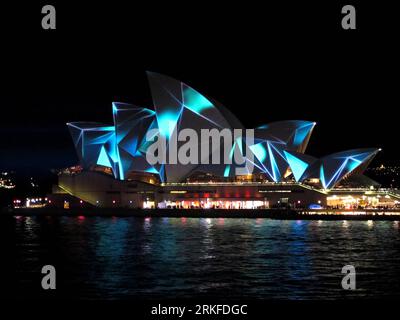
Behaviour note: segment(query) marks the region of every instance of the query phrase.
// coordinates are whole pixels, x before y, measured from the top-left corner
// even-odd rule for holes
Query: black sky
[[[212,2],[185,2],[128,6],[114,2],[88,5],[53,2],[57,10],[57,31],[41,31],[41,3],[7,8],[3,12],[20,12],[16,16],[4,14],[1,21],[2,45],[0,102],[3,115],[0,119],[0,168],[32,170],[61,167],[74,164],[77,160],[65,123],[71,121],[112,122],[111,101],[122,101],[150,107],[151,101],[145,70],[163,73],[179,79],[205,94],[216,99],[232,110],[247,128],[278,120],[295,119],[312,120],[318,123],[310,142],[308,153],[317,156],[357,147],[382,147],[383,151],[378,160],[400,160],[397,148],[399,119],[395,112],[399,105],[399,57],[398,40],[399,30],[394,8],[387,7],[378,16],[375,5],[354,3],[357,10],[357,30],[345,31],[341,29],[341,7],[348,3],[335,2],[327,6],[317,2],[269,4],[242,3],[219,6]]]

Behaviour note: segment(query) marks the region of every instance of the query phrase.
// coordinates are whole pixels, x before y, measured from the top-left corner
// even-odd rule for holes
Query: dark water
[[[2,217],[0,227],[2,242],[2,265],[8,268],[10,277],[7,282],[9,292],[16,298],[62,298],[105,299],[218,297],[223,298],[310,299],[363,298],[400,297],[400,226],[398,222],[314,221],[285,221],[260,219],[128,218],[76,217]],[[40,289],[41,267],[46,264],[54,265],[57,270],[57,290],[51,294]],[[355,265],[357,273],[357,290],[350,292],[341,289],[341,268],[347,264]]]

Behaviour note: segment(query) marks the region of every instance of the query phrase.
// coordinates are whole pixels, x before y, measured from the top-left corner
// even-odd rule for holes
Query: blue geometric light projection
[[[145,136],[146,132],[154,125],[155,120],[155,112],[152,110],[124,103],[113,103],[113,112],[115,128],[116,142],[116,149],[119,160],[119,178],[122,180],[126,178],[130,171],[142,171],[155,173],[157,170],[148,164],[145,158],[145,153],[140,152],[140,148],[144,145],[146,141]]]
[[[258,143],[249,147],[253,152],[261,163],[261,171],[264,172],[271,181],[279,182],[286,177],[290,165],[284,151],[304,152],[308,143],[310,136],[315,125],[315,122],[291,120],[292,121],[286,121],[276,122],[261,126],[255,129],[256,142]]]
[[[320,165],[319,177],[322,185],[324,189],[328,189],[327,186],[326,182],[324,169],[323,165]]]
[[[267,124],[256,128],[256,138],[264,140],[268,140],[275,143],[279,143],[285,146],[285,150],[289,150],[304,153],[308,143],[309,139],[316,124],[315,122],[306,121],[300,120],[288,120],[286,121],[280,121]]]
[[[262,163],[266,160],[267,156],[267,152],[265,148],[262,143],[258,143],[258,144],[253,145],[249,147],[260,162]]]
[[[300,181],[301,178],[304,173],[309,166],[309,163],[306,162],[286,151],[284,151],[287,160],[289,164],[291,170],[297,182]]]
[[[104,146],[102,146],[101,149],[97,162],[97,164],[102,166],[109,167],[110,167],[111,169],[112,165],[106,151]]]
[[[200,128],[233,128],[229,121],[219,109],[207,98],[192,88],[181,82],[166,76],[149,72],[148,74],[154,106],[154,110],[135,106],[130,104],[116,102],[112,104],[114,127],[96,123],[69,123],[68,126],[76,148],[80,162],[85,169],[89,169],[95,165],[110,167],[113,171],[115,177],[122,180],[127,179],[130,172],[137,171],[159,174],[161,181],[180,181],[198,166],[180,166],[167,164],[151,165],[146,161],[146,153],[151,142],[145,139],[147,132],[152,129],[157,129],[160,135],[164,136],[168,147],[173,132],[189,127]],[[215,174],[223,174],[220,169],[214,167]],[[239,124],[239,120],[230,118]],[[230,170],[232,175],[235,170]],[[216,150],[210,150],[211,154]]]
[[[213,107],[213,104],[205,97],[199,93],[195,90],[187,86],[186,86],[183,91],[183,102],[185,106],[186,107],[196,113],[200,114],[207,109]]]
[[[363,168],[376,153],[377,149],[352,150],[317,159],[304,154],[305,150],[316,122],[295,120],[270,123],[256,128],[254,134],[254,143],[250,145],[242,137],[235,140],[229,155],[233,164],[189,164],[185,165],[166,163],[151,165],[146,160],[147,151],[152,142],[145,139],[149,130],[156,129],[152,138],[163,137],[167,144],[167,159],[169,158],[168,149],[174,134],[185,128],[191,128],[200,135],[201,129],[240,129],[245,130],[242,124],[228,109],[185,84],[168,76],[149,72],[148,75],[153,103],[153,109],[144,108],[125,103],[113,102],[112,109],[114,124],[111,126],[93,122],[75,122],[67,124],[83,169],[90,170],[95,166],[111,167],[114,177],[122,180],[129,179],[130,172],[145,172],[158,175],[161,182],[181,182],[195,172],[204,172],[223,177],[235,177],[237,167],[242,167],[246,173],[264,172],[268,180],[278,182],[293,177],[300,184],[307,179],[315,177],[320,179],[323,188],[329,189],[336,185],[341,179],[359,168]],[[216,155],[221,155],[221,148],[211,149],[205,157],[210,159]],[[184,142],[178,142],[178,147]],[[238,161],[236,155],[240,156]]]
[[[113,151],[115,148],[115,126],[108,126],[100,123],[88,122],[74,122],[72,123],[67,123],[70,132],[72,137],[77,151],[78,157],[84,169],[89,169],[96,165],[101,165],[117,169],[118,165],[118,158]],[[100,160],[101,164],[98,164]]]
[[[170,138],[173,132],[176,128],[178,120],[181,115],[181,112],[176,113],[170,112],[165,112],[157,116],[158,126],[161,134],[167,138],[167,140]]]
[[[330,189],[334,187],[338,182],[362,165],[366,165],[379,151],[379,149],[372,148],[370,149],[358,149],[346,151],[341,152],[330,155],[320,159],[320,169],[319,176],[323,189]]]
[[[223,174],[224,177],[230,177],[235,176],[236,169],[240,167],[242,174],[251,174],[255,171],[249,168],[251,167],[255,166],[260,166],[259,162],[254,158],[252,163],[246,155],[253,154],[253,151],[246,145],[245,140],[247,140],[239,136],[234,142],[230,151],[229,155],[230,161],[231,159],[231,164],[226,165]],[[246,153],[244,153],[244,148],[246,148]],[[240,164],[236,162],[236,161],[240,161]],[[237,154],[234,154],[236,150]],[[254,149],[258,147],[253,147]],[[215,174],[218,175],[218,172]],[[238,159],[235,158],[238,157]]]
[[[174,133],[186,128],[195,129],[200,137],[200,129],[214,129],[233,128],[230,119],[228,120],[218,108],[206,97],[187,85],[181,82],[167,76],[149,72],[148,75],[157,123],[158,129],[161,135],[165,138],[167,146],[167,160],[169,157],[169,145]],[[189,164],[184,166],[167,163],[159,168],[160,174],[162,181],[181,181],[193,172],[197,170],[201,171],[201,165]],[[222,176],[225,172],[224,166],[209,166],[211,173]],[[234,170],[230,170],[230,175],[234,174]],[[217,150],[210,150],[211,154]],[[183,143],[178,143],[178,146]]]

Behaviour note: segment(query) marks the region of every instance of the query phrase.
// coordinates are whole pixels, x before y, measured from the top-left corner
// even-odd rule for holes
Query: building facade
[[[79,165],[63,170],[59,176],[59,194],[68,194],[89,204],[104,207],[161,208],[267,208],[280,206],[301,207],[326,207],[333,192],[357,181],[357,188],[377,188],[374,182],[362,178],[364,170],[379,151],[375,148],[357,149],[335,153],[321,158],[316,158],[306,154],[306,148],[316,123],[311,121],[295,120],[276,122],[262,125],[252,130],[252,139],[233,135],[228,153],[223,153],[222,143],[228,139],[223,135],[219,144],[213,144],[204,151],[200,142],[195,151],[199,156],[199,162],[180,163],[166,160],[174,156],[173,152],[185,147],[187,142],[177,138],[183,130],[188,129],[200,136],[206,130],[225,130],[247,132],[243,125],[226,107],[179,81],[160,74],[148,73],[153,102],[152,108],[143,108],[124,103],[112,103],[113,125],[90,122],[72,122],[67,124],[79,158]],[[158,140],[165,142],[165,159],[158,163],[151,163],[148,156],[153,143]],[[228,161],[214,163],[214,157],[225,160],[228,154]]]

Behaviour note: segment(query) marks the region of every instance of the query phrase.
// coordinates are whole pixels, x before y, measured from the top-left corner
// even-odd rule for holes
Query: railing
[[[241,185],[258,186],[263,185],[263,186],[267,185],[274,186],[291,186],[295,185],[299,186],[303,186],[304,185],[298,183],[292,182],[250,182],[246,181],[242,182],[243,181],[225,182],[214,182],[210,181],[208,182],[197,182],[175,183],[161,183],[161,186],[165,187],[168,186],[176,186],[207,185],[212,185],[216,186],[221,185],[221,186],[232,185]]]

